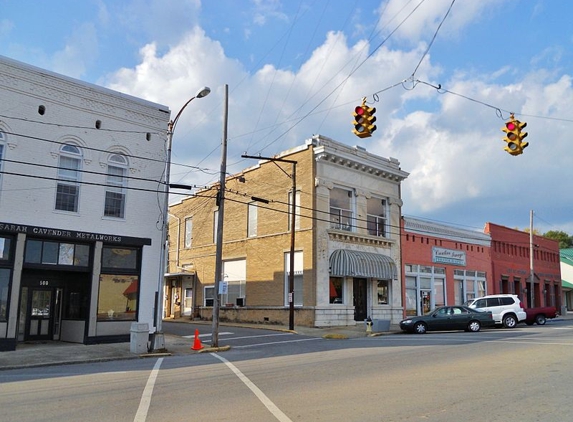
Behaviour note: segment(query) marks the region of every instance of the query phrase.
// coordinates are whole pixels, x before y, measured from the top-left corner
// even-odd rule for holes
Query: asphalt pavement
[[[199,350],[193,350],[194,338],[186,338],[174,335],[164,334],[165,349],[143,353],[133,353],[130,342],[88,345],[55,341],[43,341],[18,343],[15,351],[0,352],[0,370],[91,362],[128,359],[137,359],[164,356],[181,355],[228,350],[227,346],[212,349],[208,343],[202,343],[203,348]],[[220,327],[227,327],[238,326],[288,332],[307,336],[336,339],[356,338],[382,334],[367,332],[364,324],[346,327],[326,328],[295,327],[295,331],[290,331],[287,327],[276,325],[226,324],[221,322]],[[171,319],[165,321],[174,322],[211,325],[211,322],[192,321],[187,318]],[[400,331],[398,326],[392,326],[390,332]],[[220,340],[220,344],[225,342]]]

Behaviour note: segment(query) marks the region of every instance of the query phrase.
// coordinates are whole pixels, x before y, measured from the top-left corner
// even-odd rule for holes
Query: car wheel
[[[535,321],[538,325],[545,325],[546,321],[546,317],[543,315],[537,315]]]
[[[471,321],[468,325],[467,329],[471,332],[476,332],[480,331],[481,327],[481,325],[479,321]]]
[[[414,325],[414,332],[418,334],[424,334],[426,333],[427,329],[426,325],[422,322],[419,322]]]
[[[512,315],[506,315],[503,319],[503,326],[506,328],[515,328],[516,324],[517,326],[517,321],[515,317]]]

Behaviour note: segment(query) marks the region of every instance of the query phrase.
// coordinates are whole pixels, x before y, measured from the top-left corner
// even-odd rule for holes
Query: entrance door
[[[354,315],[354,321],[364,321],[367,317],[367,280],[360,278],[354,278],[353,283],[353,293]]]
[[[431,297],[431,290],[420,290],[420,305],[421,315],[424,315],[428,313],[433,309]]]
[[[53,300],[54,294],[54,289],[48,288],[29,288],[28,305],[28,310],[27,315],[29,316],[25,338],[25,340],[47,340],[51,339],[52,328],[53,324],[54,306]]]

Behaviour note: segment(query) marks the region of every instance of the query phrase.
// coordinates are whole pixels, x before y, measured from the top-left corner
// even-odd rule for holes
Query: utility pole
[[[224,206],[225,190],[226,172],[227,150],[227,136],[228,114],[228,84],[224,85],[224,105],[223,126],[220,176],[219,191],[217,196],[218,206],[218,213],[216,239],[215,277],[214,286],[213,316],[212,319],[212,338],[211,347],[218,347],[220,298],[219,296],[220,280],[222,276],[223,227],[224,223]]]
[[[267,160],[273,162],[283,162],[292,164],[292,174],[290,176],[279,167],[286,175],[292,179],[292,195],[290,217],[290,244],[289,265],[290,267],[288,280],[289,282],[288,291],[289,313],[289,330],[294,330],[294,289],[295,247],[295,234],[296,212],[296,167],[297,161],[285,159],[269,157],[241,155],[242,158],[249,158],[263,160]]]
[[[534,295],[535,291],[534,286],[534,254],[533,231],[533,210],[530,210],[530,302],[529,307],[531,308],[535,307],[535,299]]]

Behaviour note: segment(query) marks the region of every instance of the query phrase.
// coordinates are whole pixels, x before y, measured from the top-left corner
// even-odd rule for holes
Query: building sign
[[[55,238],[65,240],[92,242],[99,241],[106,243],[138,246],[151,244],[151,239],[145,238],[137,238],[111,234],[106,234],[76,231],[60,229],[14,224],[0,222],[0,232],[16,233],[22,233],[27,235],[36,237]]]
[[[466,253],[462,251],[443,248],[437,247],[432,247],[432,262],[435,263],[449,264],[451,265],[466,266]]]

